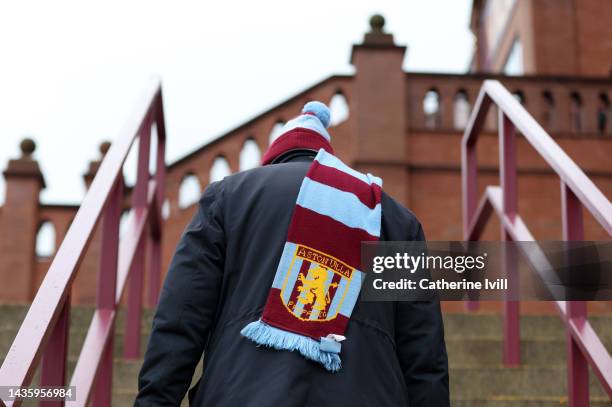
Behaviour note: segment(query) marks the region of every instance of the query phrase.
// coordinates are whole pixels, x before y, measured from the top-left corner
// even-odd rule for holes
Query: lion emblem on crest
[[[326,295],[326,288],[325,284],[328,274],[327,269],[319,265],[319,266],[311,270],[312,278],[307,278],[301,272],[298,277],[298,278],[302,285],[297,287],[297,290],[301,293],[297,300],[304,305],[313,304],[313,310],[323,311],[331,301],[328,291]],[[338,283],[331,283],[329,287],[337,287]]]

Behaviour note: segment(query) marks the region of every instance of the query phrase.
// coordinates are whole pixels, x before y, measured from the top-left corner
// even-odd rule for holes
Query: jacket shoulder
[[[262,166],[242,171],[229,175],[223,179],[227,189],[232,190],[243,187],[252,188],[257,185],[266,184],[290,183],[301,182],[310,164],[299,162],[296,163],[287,163]]]
[[[381,240],[396,241],[404,241],[421,240],[423,233],[421,223],[414,213],[383,191],[381,200],[382,214],[382,229]]]

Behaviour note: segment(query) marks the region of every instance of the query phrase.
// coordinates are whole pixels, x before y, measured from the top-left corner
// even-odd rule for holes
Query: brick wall
[[[607,78],[586,78],[575,76],[508,77],[489,74],[450,75],[402,72],[404,51],[380,25],[368,33],[363,43],[354,47],[352,59],[356,69],[355,75],[330,77],[243,124],[169,166],[166,180],[167,208],[163,240],[163,269],[166,270],[178,240],[195,209],[194,204],[183,208],[179,204],[180,186],[187,175],[195,175],[201,190],[209,183],[213,162],[220,157],[226,160],[232,173],[240,170],[240,152],[247,141],[254,140],[262,153],[267,148],[271,128],[278,122],[284,122],[297,115],[305,102],[315,99],[327,102],[340,93],[346,98],[349,108],[348,120],[332,128],[334,148],[340,157],[357,168],[383,177],[386,191],[406,205],[420,218],[429,240],[461,239],[460,141],[462,134],[456,123],[456,94],[463,92],[469,106],[473,105],[483,80],[489,78],[498,79],[512,91],[519,92],[523,97],[525,106],[544,126],[608,197],[612,197],[612,125],[601,134],[596,127],[597,99],[602,92],[612,98],[612,86]],[[55,226],[58,243],[62,239],[77,208],[63,205],[43,205],[37,200],[44,181],[36,163],[26,149],[22,158],[12,161],[5,173],[7,181],[7,199],[0,213],[0,278],[11,283],[0,286],[0,302],[27,302],[32,298],[50,263],[50,259],[35,257],[36,231],[42,221],[49,221]],[[518,142],[520,212],[536,237],[544,239],[561,238],[558,178],[523,140]],[[94,301],[97,271],[100,258],[98,234],[93,238],[74,285],[72,301],[89,304]],[[480,191],[485,185],[498,184],[498,155],[494,113],[479,143]],[[438,120],[429,121],[423,107],[424,97],[433,89],[438,95]],[[579,92],[582,98],[580,128],[571,127],[572,112],[569,106],[571,92]],[[587,239],[605,239],[605,233],[587,216],[585,222]],[[499,229],[494,219],[484,235],[489,239],[499,239]],[[96,160],[85,175],[86,184],[90,182],[100,162]],[[555,99],[552,108],[543,98],[543,92],[550,92]]]

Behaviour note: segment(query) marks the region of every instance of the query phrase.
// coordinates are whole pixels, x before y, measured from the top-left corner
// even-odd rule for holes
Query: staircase
[[[138,386],[138,375],[142,362],[142,358],[130,360],[123,358],[123,349],[124,323],[125,313],[121,310],[117,316],[116,323],[113,370],[112,399],[112,407],[133,406]],[[68,343],[68,377],[70,377],[75,365],[94,311],[93,307],[80,306],[71,308],[70,337]],[[15,336],[22,321],[25,317],[28,307],[19,305],[0,305],[0,364],[1,364]],[[146,310],[142,316],[141,349],[146,349],[146,343],[151,330],[152,311]],[[40,369],[37,370],[31,385],[36,386],[39,382]],[[23,402],[23,406],[37,406],[36,402]],[[193,377],[199,377],[201,370],[201,364],[196,371],[198,373]],[[188,406],[187,400],[184,400],[183,405]]]
[[[521,329],[522,365],[517,368],[507,368],[501,363],[503,344],[501,316],[492,314],[444,314],[446,343],[449,358],[452,405],[458,407],[549,407],[567,405],[566,340],[563,323],[556,315],[530,315],[521,317]],[[591,322],[606,345],[612,345],[612,316],[589,317]],[[590,387],[591,406],[612,406],[606,394],[595,377],[591,374]]]
[[[161,212],[165,182],[165,133],[161,84],[155,80],[145,93],[120,136],[111,146],[30,307],[0,304],[0,384],[58,386],[68,384],[77,388],[75,406],[132,406],[136,392],[142,352],[151,327],[151,311],[142,311],[145,265],[148,261],[150,307],[155,305],[160,285],[162,218]],[[504,301],[504,316],[471,312],[445,315],[446,337],[450,363],[451,397],[455,406],[570,406],[575,407],[612,405],[612,358],[607,350],[612,344],[612,315],[587,317],[586,303],[577,301],[555,302],[561,316],[521,316],[518,301]],[[564,240],[583,240],[582,207],[612,236],[612,204],[498,81],[485,81],[475,105],[462,142],[463,174],[464,240],[478,240],[489,218],[495,214],[501,221],[504,240],[529,241],[535,240],[518,213],[517,172],[515,140],[519,131],[559,176],[562,190]],[[498,106],[500,135],[500,186],[489,185],[478,202],[476,147],[477,139],[492,104]],[[98,221],[102,227],[100,241],[102,255],[98,280],[98,293],[96,307],[71,307],[70,296],[75,275]],[[138,144],[138,175],[136,184],[128,197],[123,189],[122,167],[136,140]],[[132,204],[124,235],[119,237],[119,218],[129,197]],[[155,174],[148,173],[153,124],[156,130]],[[468,303],[469,310],[477,310],[477,304]],[[127,310],[119,309],[124,298]]]
[[[553,315],[525,316],[521,319],[523,365],[519,368],[508,369],[501,366],[502,354],[501,320],[499,316],[490,314],[445,314],[446,343],[449,355],[452,405],[458,407],[550,407],[567,405],[565,346],[564,328],[559,318]],[[128,360],[122,358],[124,312],[119,312],[116,322],[115,353],[113,372],[112,406],[132,406],[137,390],[137,379],[142,359]],[[68,358],[68,372],[73,369],[93,313],[93,308],[83,307],[73,307],[71,311],[71,323]],[[5,355],[27,311],[27,306],[1,305],[0,310],[0,357]],[[612,316],[591,317],[592,323],[598,331],[602,339],[608,346],[612,345]],[[612,406],[597,380],[593,376],[590,387],[591,395],[591,406]],[[150,330],[152,311],[144,311],[142,322],[141,345],[144,350]],[[197,369],[195,377],[200,377],[201,366]],[[38,371],[32,383],[38,383]],[[25,407],[36,403],[24,403]],[[182,405],[188,405],[185,399]]]

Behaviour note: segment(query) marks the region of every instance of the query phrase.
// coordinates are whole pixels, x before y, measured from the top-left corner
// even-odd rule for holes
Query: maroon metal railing
[[[482,86],[465,131],[462,142],[463,231],[465,240],[478,240],[493,211],[499,217],[502,227],[502,240],[513,241],[534,241],[534,238],[518,213],[517,166],[516,145],[517,129],[560,178],[563,231],[563,240],[583,240],[582,207],[586,208],[600,225],[612,236],[612,204],[584,173],[508,91],[496,80],[486,80]],[[570,407],[589,406],[588,365],[592,367],[608,395],[612,399],[612,358],[588,321],[586,303],[581,301],[555,302],[567,331],[568,397]],[[497,105],[499,124],[500,186],[487,186],[481,201],[477,202],[477,167],[476,144],[491,104]],[[520,364],[520,344],[519,301],[506,301],[504,305],[504,338],[503,359],[505,366],[516,366]],[[542,262],[542,257],[532,253],[526,257],[532,265]],[[514,264],[506,264],[507,271],[513,270]],[[469,308],[476,308],[478,304],[470,303]]]
[[[13,386],[26,386],[30,384],[41,357],[40,386],[62,386],[66,384],[71,289],[76,273],[98,221],[101,217],[101,260],[98,278],[96,308],[70,382],[74,386],[77,400],[73,405],[84,406],[91,400],[94,406],[111,406],[112,367],[114,324],[118,309],[125,287],[129,280],[125,331],[124,358],[135,358],[139,357],[140,329],[144,269],[147,244],[149,248],[150,287],[149,298],[151,304],[156,304],[160,284],[161,262],[162,205],[164,197],[165,157],[165,130],[160,80],[154,80],[147,88],[128,121],[106,155],[35,297],[0,370],[0,385]],[[124,208],[123,165],[136,139],[138,142],[137,180],[132,193],[131,209],[123,237],[119,239],[119,221]],[[149,175],[149,162],[152,128],[155,124],[157,144],[154,176]],[[16,406],[21,404],[18,400],[6,404]],[[43,405],[63,405],[62,401]]]

